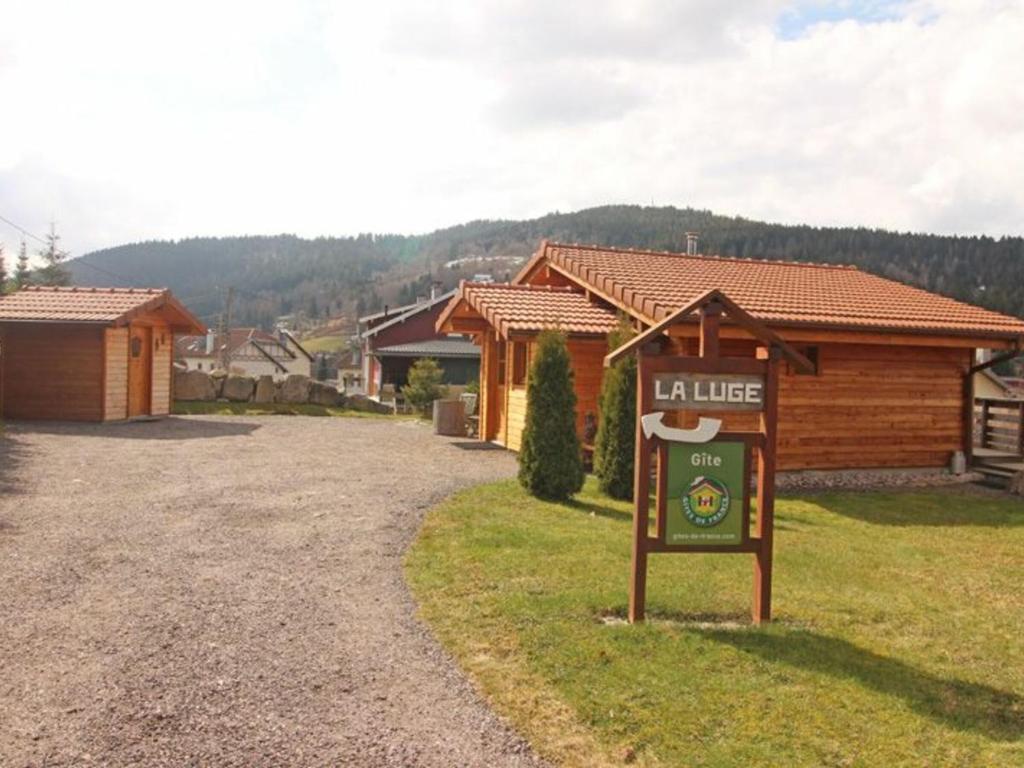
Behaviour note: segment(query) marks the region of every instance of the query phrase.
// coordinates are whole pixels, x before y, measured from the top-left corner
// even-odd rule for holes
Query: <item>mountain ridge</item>
[[[864,227],[825,227],[769,223],[690,208],[609,205],[521,220],[476,220],[418,235],[362,234],[346,237],[301,238],[294,235],[200,237],[132,243],[94,251],[68,262],[76,285],[153,284],[169,287],[205,321],[213,324],[222,310],[227,286],[235,287],[234,322],[269,327],[279,315],[290,315],[311,324],[342,315],[349,317],[428,294],[432,283],[447,289],[479,272],[506,280],[545,238],[556,241],[685,253],[687,231],[699,232],[701,253],[722,256],[855,266],[866,271],[1013,315],[1024,316],[1024,295],[1015,288],[1024,284],[1024,237],[951,236],[895,232]]]

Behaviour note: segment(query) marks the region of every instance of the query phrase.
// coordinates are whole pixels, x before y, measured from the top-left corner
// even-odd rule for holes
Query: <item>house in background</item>
[[[189,370],[211,371],[223,367],[222,360],[227,359],[229,372],[253,376],[270,375],[279,380],[291,374],[312,375],[314,358],[289,331],[281,329],[272,334],[255,328],[234,328],[227,334],[216,334],[211,331],[203,336],[181,337],[176,344],[176,360]]]
[[[363,380],[367,396],[379,398],[384,390],[398,391],[405,385],[409,368],[416,359],[428,357],[437,360],[444,373],[444,383],[457,387],[467,385],[479,377],[480,350],[462,335],[438,331],[435,326],[441,312],[455,293],[449,292],[416,303],[364,316],[359,319],[362,350]]]
[[[1018,388],[1013,385],[1012,381],[998,375],[990,369],[985,369],[975,373],[973,379],[974,397],[980,399],[999,400],[997,399],[1017,400],[1021,399],[1022,394]]]
[[[690,253],[655,252],[544,242],[511,284],[462,284],[438,320],[439,333],[469,333],[482,348],[479,436],[518,451],[524,423],[530,360],[538,332],[558,327],[567,334],[578,404],[577,428],[582,437],[588,413],[599,419],[597,403],[609,334],[621,313],[639,330],[646,330],[711,289],[718,289],[816,363],[812,376],[786,367],[779,379],[778,465],[781,470],[948,467],[956,450],[971,456],[976,349],[1010,351],[1024,348],[1024,321],[843,266],[717,257]],[[699,326],[693,318],[660,339],[665,348],[677,355],[697,355]],[[722,327],[722,355],[752,357],[759,353],[757,341],[741,329],[727,324]],[[747,430],[757,425],[749,414],[731,413],[724,417],[726,429]],[[676,426],[689,426],[697,414],[680,412],[665,418]]]
[[[0,298],[0,416],[11,419],[112,421],[169,414],[171,403],[171,369],[175,335],[205,332],[203,324],[165,289],[29,287]]]
[[[349,347],[337,354],[337,372],[338,388],[349,394],[364,394],[361,358],[361,349],[357,347]]]

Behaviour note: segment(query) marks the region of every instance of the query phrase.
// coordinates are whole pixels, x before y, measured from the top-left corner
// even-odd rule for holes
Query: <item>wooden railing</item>
[[[974,398],[974,446],[1017,455],[1024,455],[1024,400],[989,398]]]

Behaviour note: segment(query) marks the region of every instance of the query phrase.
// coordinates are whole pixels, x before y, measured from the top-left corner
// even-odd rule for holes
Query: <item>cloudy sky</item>
[[[612,202],[689,206],[774,221],[871,226],[946,233],[1024,234],[1024,0],[946,0],[851,2],[776,2],[772,0],[499,0],[380,2],[49,2],[0,2],[0,215],[38,234],[54,221],[73,253],[140,239],[247,233],[349,234],[364,231],[420,232],[476,218],[528,217]],[[15,249],[20,234],[0,221],[0,241]]]

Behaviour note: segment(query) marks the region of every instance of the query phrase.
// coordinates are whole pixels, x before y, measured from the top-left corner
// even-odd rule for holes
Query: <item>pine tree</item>
[[[636,405],[637,390],[636,386],[637,366],[635,357],[631,355],[618,361],[605,372],[599,399],[600,418],[594,452],[594,469],[602,491],[613,498],[627,500],[632,498],[635,459]],[[635,334],[627,316],[620,316],[619,328],[609,336],[609,348],[614,349],[626,342]]]
[[[544,331],[538,336],[527,388],[527,412],[519,457],[519,481],[529,493],[540,498],[554,500],[566,500],[581,489],[584,477],[580,444],[576,429],[576,398],[565,335],[556,331]]]
[[[30,284],[31,278],[31,271],[28,258],[26,243],[22,239],[19,249],[14,276],[14,285],[15,289],[19,289]]]
[[[55,226],[51,224],[50,232],[46,236],[46,246],[37,253],[44,262],[42,267],[38,271],[38,280],[41,285],[50,286],[68,286],[71,281],[71,274],[65,263],[67,253],[59,248],[58,244],[60,239],[55,230]]]
[[[6,289],[8,276],[6,270],[6,266],[4,254],[4,247],[2,243],[0,243],[0,294],[4,293]]]

